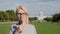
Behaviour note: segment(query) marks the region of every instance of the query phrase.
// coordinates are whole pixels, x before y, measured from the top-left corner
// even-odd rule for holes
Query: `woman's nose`
[[[22,15],[20,15],[20,18],[22,18]]]

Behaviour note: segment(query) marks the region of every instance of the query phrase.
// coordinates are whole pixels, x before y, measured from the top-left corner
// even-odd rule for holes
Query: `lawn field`
[[[9,33],[10,24],[0,24],[0,34],[9,34],[8,31]]]
[[[60,34],[60,24],[48,23],[49,22],[45,23],[33,22],[32,23],[36,28],[37,34]],[[12,24],[8,23],[5,24],[6,23],[4,23],[2,24],[0,24],[0,34],[9,34],[10,25]]]

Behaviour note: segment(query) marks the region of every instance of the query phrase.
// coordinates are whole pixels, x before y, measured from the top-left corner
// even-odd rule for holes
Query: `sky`
[[[43,15],[46,16],[50,16],[56,13],[59,13],[60,11],[60,0],[0,0],[0,10],[5,10],[3,11],[8,10],[12,10],[10,9],[16,10],[17,6],[22,5],[24,5],[27,9],[31,17],[32,16],[39,16],[39,13],[42,12],[43,12]]]

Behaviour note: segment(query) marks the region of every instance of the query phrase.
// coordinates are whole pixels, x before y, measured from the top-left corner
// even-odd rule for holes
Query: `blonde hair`
[[[16,10],[16,14],[19,10],[20,8],[21,10],[22,8],[23,12],[24,10],[27,15],[28,16],[29,16],[28,12],[26,8],[27,7],[25,7],[21,5],[22,6],[18,6]],[[29,20],[28,19],[27,17],[27,24]]]
[[[26,7],[25,7],[21,5],[22,6],[18,6],[16,10],[16,13],[19,9],[23,9],[21,10],[25,11],[26,14],[29,15],[27,10]]]

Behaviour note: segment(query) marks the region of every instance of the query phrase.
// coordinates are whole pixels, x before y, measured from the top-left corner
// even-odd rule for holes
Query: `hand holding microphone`
[[[22,20],[19,20],[18,24],[14,25],[13,28],[14,29],[13,34],[14,34],[15,31],[21,32],[22,28],[22,27],[21,23],[22,25]]]

